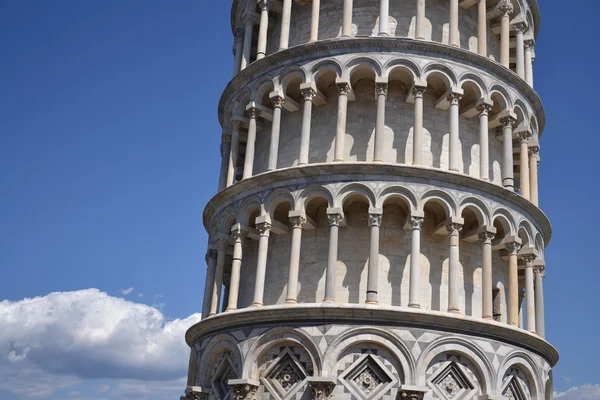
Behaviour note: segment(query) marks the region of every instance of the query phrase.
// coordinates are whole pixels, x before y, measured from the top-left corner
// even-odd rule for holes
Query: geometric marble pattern
[[[480,389],[478,380],[469,361],[464,358],[454,354],[445,353],[437,356],[431,363],[426,373],[427,385],[432,389],[433,399],[448,400],[464,400],[475,399],[479,395]]]
[[[512,367],[508,369],[503,379],[502,388],[502,395],[511,400],[531,400],[531,395],[528,387],[527,380],[525,376],[520,369]]]
[[[235,370],[228,354],[225,353],[213,376],[212,385],[217,400],[230,400],[232,397],[232,392],[228,382],[231,379],[238,379],[239,375]]]
[[[267,389],[274,398],[280,400],[286,400],[290,398],[302,387],[307,374],[304,368],[296,357],[289,348],[285,348],[271,366],[265,373],[265,377],[261,378],[261,380]]]
[[[357,398],[363,400],[375,400],[381,398],[385,393],[391,387],[397,382],[392,373],[376,358],[370,354],[364,354],[355,361],[346,371],[339,375],[339,379],[346,388]]]

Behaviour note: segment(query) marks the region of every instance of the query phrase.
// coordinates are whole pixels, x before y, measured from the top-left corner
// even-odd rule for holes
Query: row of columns
[[[258,307],[263,305],[269,239],[272,227],[267,217],[259,216],[256,222],[257,233],[250,234],[252,230],[237,224],[231,229],[231,237],[221,236],[218,240],[218,250],[210,249],[207,255],[206,289],[204,300],[203,314],[216,315],[219,305],[225,259],[225,252],[229,243],[233,242],[233,257],[225,312],[237,310],[242,261],[242,243],[246,236],[258,236],[258,250],[254,291],[252,306]],[[508,251],[508,324],[519,327],[519,257],[523,261],[526,293],[526,329],[544,336],[544,318],[542,277],[543,267],[533,265],[537,255],[529,248],[522,250],[519,238],[506,238],[501,247]],[[436,234],[449,235],[448,313],[460,313],[460,244],[462,227],[464,222],[462,218],[451,218],[436,229]],[[484,226],[474,233],[469,231],[462,239],[470,242],[479,241],[482,249],[482,319],[493,320],[493,240],[496,234],[496,228]],[[289,214],[292,234],[286,298],[285,304],[297,304],[298,298],[300,256],[302,232],[305,225],[315,226],[302,212],[292,210]],[[415,213],[409,217],[406,229],[410,230],[411,242],[409,285],[409,308],[421,308],[421,230],[424,214]],[[329,227],[329,243],[323,303],[335,303],[337,272],[339,228],[345,225],[343,211],[338,208],[327,208]],[[383,209],[369,208],[369,225],[370,235],[366,304],[378,304],[380,227],[382,222]]]
[[[270,0],[258,0],[257,4],[260,10],[259,17],[251,10],[243,16],[244,32],[236,32],[234,51],[234,76],[250,64],[252,31],[255,24],[259,23],[259,30],[256,59],[260,60],[266,56]],[[516,51],[517,65],[517,74],[533,87],[533,40],[524,41],[524,34],[528,27],[526,23],[518,23],[514,25],[516,31],[517,47]],[[513,6],[509,1],[497,8],[501,14],[501,64],[508,68],[510,67],[510,16],[513,12]],[[487,57],[487,0],[476,0],[478,12],[478,54]],[[283,8],[281,14],[281,25],[279,50],[286,50],[289,46],[292,0],[283,0]],[[460,47],[459,22],[459,0],[450,0],[449,23],[449,46]],[[342,37],[352,37],[353,0],[344,0],[342,22]],[[425,0],[417,0],[417,4],[415,28],[415,39],[425,40]],[[318,41],[318,35],[320,12],[320,0],[312,0],[310,38],[309,42]],[[379,36],[389,36],[389,0],[380,0]]]
[[[539,147],[529,145],[531,131],[521,131],[516,134],[519,141],[521,193],[523,197],[538,205],[538,177]],[[449,171],[460,172],[460,136],[459,127],[460,117],[459,102],[462,97],[462,89],[454,89],[442,100],[449,104]],[[226,135],[223,140],[221,174],[219,182],[219,190],[234,184],[239,148],[240,122],[236,120],[233,124],[231,135]],[[338,91],[336,132],[334,150],[334,162],[345,162],[345,143],[347,116],[347,109],[351,87],[349,82],[339,78],[336,83]],[[423,97],[427,87],[427,82],[415,82],[411,92],[414,102],[413,147],[413,166],[423,166],[424,143],[423,138]],[[499,118],[502,126],[503,155],[502,181],[505,188],[515,191],[514,172],[513,141],[514,137],[513,126],[517,120],[513,114],[507,113]],[[492,108],[492,103],[482,98],[475,107],[474,115],[479,115],[480,179],[490,181],[489,138],[489,113]],[[311,83],[300,86],[303,99],[303,110],[300,145],[298,159],[299,166],[308,164],[313,102],[318,95]],[[376,82],[377,106],[373,162],[384,162],[385,112],[388,86],[387,82]],[[278,92],[274,92],[269,95],[273,105],[271,131],[267,171],[274,171],[277,167],[282,110],[286,98]],[[242,179],[247,179],[253,175],[257,120],[262,111],[252,102],[247,106],[248,124],[248,133]]]

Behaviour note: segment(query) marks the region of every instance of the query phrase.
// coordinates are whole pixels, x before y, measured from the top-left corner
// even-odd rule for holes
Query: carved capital
[[[257,24],[258,22],[258,20],[257,15],[249,13],[247,13],[242,16],[242,21],[246,24]]]
[[[488,115],[492,108],[492,105],[484,103],[477,106],[477,111],[482,115]],[[508,118],[510,118],[509,116]]]
[[[414,86],[412,89],[412,94],[416,97],[422,97],[426,90],[426,87],[424,86]]]
[[[305,221],[305,218],[301,216],[295,216],[289,218],[292,228],[301,228]]]
[[[382,222],[382,214],[376,213],[370,213],[369,216],[369,227],[376,226],[376,227],[380,227]]]
[[[514,25],[515,31],[518,33],[523,33],[527,31],[528,27],[526,23],[524,22],[520,22],[515,24]]]
[[[426,393],[427,392],[423,390],[401,389],[398,392],[396,399],[399,400],[423,400]]]
[[[308,383],[312,393],[312,400],[328,400],[330,399],[336,384],[335,381],[329,381],[325,380],[319,381],[321,380],[309,380]]]
[[[527,267],[533,267],[533,263],[536,258],[536,255],[534,254],[525,254],[521,256],[522,259],[525,263]]]
[[[268,236],[272,227],[273,226],[269,223],[267,222],[263,222],[256,225],[256,228],[259,232],[261,236]]]
[[[341,214],[327,214],[327,216],[330,226],[339,226],[343,218]]]
[[[207,263],[210,261],[208,260],[213,260],[217,258],[217,254],[218,254],[217,250],[213,249],[209,249],[206,254],[205,258]]]
[[[231,232],[231,236],[234,242],[243,241],[246,235],[246,232],[240,229],[233,229]]]
[[[388,83],[376,83],[376,92],[377,96],[384,95],[382,96],[387,96],[388,90]]]
[[[260,114],[261,111],[256,108],[257,107],[250,107],[247,109],[247,113],[249,117],[249,118],[253,119],[257,118]]]
[[[279,96],[273,96],[271,99],[272,103],[274,108],[281,108],[285,102],[285,101],[284,97],[277,95]]]
[[[531,39],[527,40],[526,39],[524,43],[525,45],[525,50],[533,50],[535,42]]]
[[[301,89],[301,94],[303,97],[304,101],[313,101],[317,94],[315,90],[311,88],[304,88],[306,89]]]
[[[516,118],[515,118],[511,116],[507,116],[500,119],[500,122],[504,128],[505,127],[512,126],[516,122]]]
[[[539,146],[529,146],[528,149],[528,153],[529,157],[537,157],[539,154],[539,150],[540,152]]]
[[[259,7],[261,11],[268,11],[269,9],[269,0],[258,0],[257,2],[257,6]]]
[[[541,265],[535,265],[534,267],[534,271],[537,275],[538,274],[542,275],[543,278],[545,274],[545,269],[546,269],[545,265],[539,264]]]
[[[522,246],[520,243],[514,242],[510,242],[505,244],[505,246],[510,255],[517,255],[517,253],[521,250]]]
[[[415,216],[411,216],[409,221],[410,225],[413,230],[417,229],[421,229],[422,224],[424,220],[424,218],[423,217]]]
[[[234,400],[256,400],[256,395],[258,386],[248,383],[243,383],[241,384],[230,384],[232,391],[232,396]]]
[[[451,234],[456,232],[457,233],[461,231],[463,227],[463,225],[462,224],[454,223],[450,222],[452,223],[447,223],[446,226],[447,231]]]
[[[450,93],[447,98],[450,103],[453,104],[458,104],[461,99],[462,99],[463,95],[459,93]]]
[[[526,142],[532,135],[532,133],[528,131],[521,131],[516,133],[517,137],[519,138],[521,142]]]
[[[340,95],[348,95],[350,88],[350,87],[349,83],[343,82],[336,84],[339,96]]]
[[[506,2],[497,9],[505,16],[510,14],[513,13],[514,9],[514,8],[510,2],[508,1]]]
[[[478,235],[479,238],[482,243],[484,243],[491,242],[495,237],[495,233],[491,232],[480,232]]]

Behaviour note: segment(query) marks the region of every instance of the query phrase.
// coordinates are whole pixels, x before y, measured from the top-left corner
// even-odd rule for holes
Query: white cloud
[[[184,340],[185,331],[200,319],[200,314],[194,314],[184,319],[168,321],[157,308],[111,296],[96,289],[89,289],[73,292],[52,293],[47,296],[13,302],[5,300],[0,305],[0,388],[25,396],[46,397],[55,390],[74,386],[86,379],[104,378],[130,382],[172,381],[185,375],[189,356],[189,349]]]
[[[577,386],[573,387],[566,391],[561,393],[555,392],[554,395],[554,399],[571,400],[600,400],[600,385],[586,384],[588,385]]]
[[[133,287],[129,287],[131,288],[123,289],[120,290],[122,294],[126,296],[130,294],[132,291],[133,293],[134,288]]]

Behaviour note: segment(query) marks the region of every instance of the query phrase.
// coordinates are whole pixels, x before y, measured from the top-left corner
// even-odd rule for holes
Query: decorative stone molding
[[[369,227],[375,226],[380,227],[382,222],[382,213],[369,213]]]
[[[312,88],[303,88],[305,89],[301,89],[301,94],[303,97],[304,101],[313,101],[317,94],[315,90]]]
[[[342,214],[336,213],[328,213],[327,216],[330,226],[340,226],[340,224],[343,219],[343,218]]]
[[[350,88],[350,87],[349,83],[345,82],[340,82],[336,84],[339,96],[340,95],[348,95]]]
[[[418,216],[411,216],[409,221],[409,225],[411,229],[421,229],[422,224],[424,220],[424,217]]]
[[[521,250],[522,246],[521,244],[515,241],[511,242],[509,242],[505,244],[505,246],[510,255],[517,255],[520,250]]]
[[[419,86],[417,85],[412,88],[412,94],[416,97],[422,97],[424,94],[426,90],[426,87],[424,86]]]
[[[386,96],[387,96],[388,90],[388,83],[376,83],[375,87],[377,96],[381,95]]]
[[[208,400],[209,392],[209,391],[203,388],[194,386],[188,386],[185,391],[185,395],[180,398],[180,400]]]
[[[337,380],[335,378],[317,377],[310,377],[306,379],[312,394],[312,400],[329,400],[335,388]]]
[[[232,394],[233,400],[256,400],[256,395],[260,382],[254,380],[246,379],[235,379],[233,380],[229,380],[228,383],[232,390]]]
[[[263,222],[256,225],[256,228],[259,232],[261,236],[269,236],[270,231],[272,227],[273,226],[269,223],[267,222]]]
[[[396,399],[399,400],[423,400],[425,396],[429,390],[425,388],[418,387],[405,385],[402,385],[398,392]]]
[[[500,119],[500,122],[503,127],[511,126],[515,124],[517,120],[516,119],[515,117],[511,116],[507,116]]]
[[[281,108],[285,102],[285,98],[279,95],[277,95],[272,97],[271,96],[271,100],[274,108]]]
[[[248,107],[247,110],[246,109],[249,118],[257,118],[260,114],[262,112],[255,107]]]

